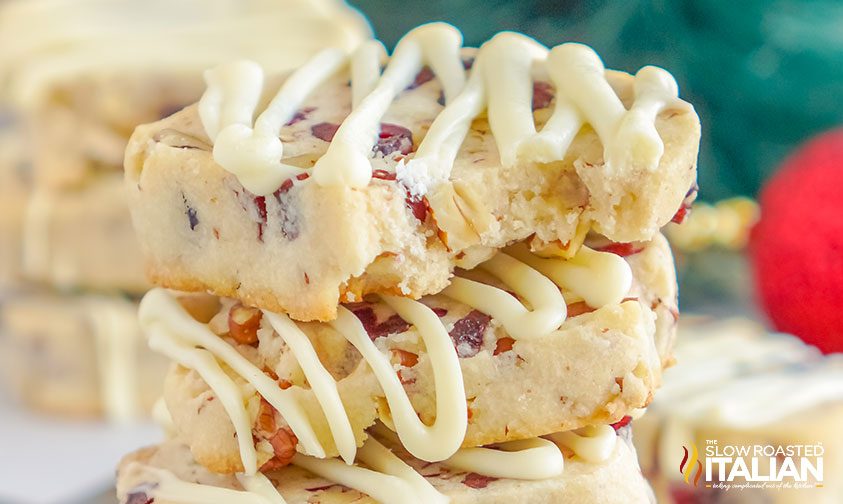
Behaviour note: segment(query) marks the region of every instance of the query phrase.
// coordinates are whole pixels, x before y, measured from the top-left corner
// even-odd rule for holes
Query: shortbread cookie
[[[143,293],[150,287],[144,274],[142,259],[126,205],[121,177],[116,172],[96,178],[81,188],[61,190],[36,189],[29,199],[23,224],[23,271],[27,278],[62,289],[75,289],[79,288]]]
[[[766,333],[757,323],[742,319],[683,321],[676,350],[677,365],[664,375],[665,384],[647,414],[634,422],[637,445],[642,468],[656,490],[660,503],[679,504],[690,502],[795,504],[806,502],[829,504],[843,502],[843,484],[838,477],[843,471],[843,440],[839,434],[843,420],[843,355],[823,355],[790,335]],[[783,483],[790,482],[791,489],[712,489],[719,481],[716,463],[712,481],[705,478],[706,451],[710,440],[723,449],[730,445],[753,446],[822,446],[823,481],[818,481],[810,474],[804,488],[794,488],[794,478],[784,478]],[[693,460],[680,471],[685,446],[693,456],[693,444],[703,473],[695,486],[697,467]],[[770,473],[769,458],[761,457],[757,461],[762,476]],[[747,483],[739,475],[731,485]],[[782,456],[774,463],[781,468],[786,457]],[[793,462],[800,468],[802,463],[797,455]],[[808,461],[816,466],[817,459],[809,456]],[[747,465],[752,464],[752,457],[746,457]]]
[[[0,114],[0,288],[9,288],[19,285],[21,278],[21,243],[22,223],[29,189],[28,173],[21,143],[21,136],[11,124],[4,122],[5,118]]]
[[[118,470],[117,492],[119,501],[124,504],[150,503],[165,504],[219,504],[233,502],[285,502],[289,504],[338,504],[351,502],[365,504],[380,502],[416,504],[452,503],[507,504],[517,502],[544,504],[567,502],[582,504],[643,504],[653,502],[651,492],[640,473],[632,447],[609,428],[610,441],[601,455],[586,454],[586,458],[564,444],[558,449],[546,440],[536,441],[541,450],[557,450],[558,466],[554,469],[538,451],[532,457],[525,452],[510,455],[496,450],[494,455],[503,456],[492,467],[505,473],[491,476],[451,466],[448,462],[432,464],[415,459],[395,444],[375,445],[371,439],[362,458],[369,470],[356,465],[348,466],[337,460],[321,460],[300,455],[288,467],[253,476],[214,475],[192,460],[189,448],[172,441],[137,451],[124,458]],[[514,474],[515,470],[521,473],[535,470],[535,474]]]
[[[5,301],[0,309],[0,365],[5,383],[14,395],[27,405],[55,414],[90,417],[101,416],[118,421],[148,415],[155,400],[161,396],[163,377],[166,372],[166,361],[146,348],[137,323],[136,304],[125,299],[89,296],[58,296],[29,294]]]
[[[178,0],[146,0],[140,3],[129,0],[30,0],[5,3],[0,10],[0,47],[5,48],[0,58],[0,94],[21,111],[33,141],[34,172],[39,186],[59,187],[78,186],[101,171],[120,171],[126,142],[135,125],[165,117],[197,99],[202,91],[201,72],[208,67],[239,58],[253,58],[277,72],[293,68],[324,47],[340,47],[350,50],[371,35],[367,23],[358,13],[339,0]]]
[[[141,321],[151,346],[180,364],[170,372],[164,392],[179,437],[190,446],[197,462],[217,472],[234,472],[283,462],[296,452],[279,453],[279,439],[286,439],[302,453],[349,456],[365,438],[364,430],[378,418],[396,426],[410,452],[423,459],[440,460],[457,448],[527,438],[597,423],[613,423],[649,403],[661,377],[662,362],[669,362],[676,307],[670,250],[662,237],[648,244],[635,244],[625,261],[615,254],[583,247],[571,260],[543,259],[530,253],[524,243],[497,255],[474,271],[462,272],[443,293],[416,300],[387,296],[341,307],[338,320],[330,323],[295,323],[285,316],[245,307],[230,299],[198,310],[193,301],[180,308],[176,297],[160,289],[150,292],[141,304]],[[436,431],[424,435],[419,419]],[[647,285],[641,279],[660,278]],[[604,245],[619,252],[616,244]]]
[[[126,153],[126,180],[134,221],[148,260],[148,273],[156,284],[185,291],[206,290],[273,311],[286,311],[296,320],[331,320],[338,302],[352,302],[371,292],[417,297],[443,290],[454,267],[472,268],[509,243],[530,238],[533,249],[563,255],[575,253],[587,231],[592,228],[615,241],[650,240],[693,193],[699,137],[699,121],[691,106],[678,98],[674,79],[662,69],[646,67],[634,75],[605,70],[597,55],[584,45],[565,44],[549,50],[523,35],[502,33],[476,51],[462,48],[457,30],[437,22],[411,31],[398,45],[383,74],[379,73],[379,44],[363,44],[349,59],[337,52],[322,52],[283,81],[280,89],[274,82],[262,98],[263,79],[260,66],[240,61],[207,73],[209,87],[200,103],[162,121],[136,129]]]

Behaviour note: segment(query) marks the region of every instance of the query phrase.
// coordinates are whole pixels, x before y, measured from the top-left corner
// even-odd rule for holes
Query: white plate
[[[25,410],[0,391],[0,502],[7,504],[63,504],[75,502],[90,502],[98,495],[113,487],[116,464],[126,454],[140,447],[156,443],[163,439],[160,429],[151,423],[112,425],[102,421],[80,421],[49,417]]]

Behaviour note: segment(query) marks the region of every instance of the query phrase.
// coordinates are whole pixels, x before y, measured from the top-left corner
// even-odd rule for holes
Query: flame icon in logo
[[[691,444],[692,449],[689,457],[689,450],[683,445],[684,454],[683,458],[679,466],[680,472],[683,476],[685,483],[691,485],[691,475],[694,471],[694,467],[696,464],[696,473],[693,479],[693,485],[697,487],[702,474],[702,466],[698,456],[698,450],[695,444]]]

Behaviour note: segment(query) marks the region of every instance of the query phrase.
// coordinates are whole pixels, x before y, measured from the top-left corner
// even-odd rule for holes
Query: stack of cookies
[[[324,47],[352,48],[370,36],[367,23],[341,2],[326,0],[316,2],[259,0],[23,0],[4,3],[0,11],[0,71],[3,99],[13,108],[17,119],[8,123],[23,134],[1,140],[22,150],[20,158],[3,151],[0,256],[4,297],[0,343],[5,377],[11,389],[27,403],[55,413],[128,419],[147,411],[160,394],[167,361],[146,349],[137,324],[137,301],[149,288],[123,189],[122,163],[126,145],[135,125],[164,118],[200,97],[204,89],[201,72],[208,66],[242,56],[253,58],[275,71],[293,68]]]
[[[671,354],[677,314],[675,274],[671,254],[659,230],[693,198],[700,125],[692,107],[678,98],[676,83],[666,71],[647,66],[634,75],[605,70],[598,56],[585,45],[565,44],[549,49],[518,33],[501,33],[477,49],[463,48],[461,34],[449,24],[433,23],[408,32],[388,59],[378,41],[364,43],[352,53],[326,49],[287,76],[266,78],[260,65],[241,60],[206,71],[207,90],[198,104],[135,131],[126,152],[126,190],[150,277],[158,285],[140,301],[140,323],[151,347],[174,361],[164,385],[170,441],[126,456],[118,471],[118,495],[123,503],[560,502],[626,503],[652,500],[629,441],[629,422],[651,401]]]

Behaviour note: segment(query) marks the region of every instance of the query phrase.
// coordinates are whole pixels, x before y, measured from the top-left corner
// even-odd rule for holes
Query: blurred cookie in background
[[[366,19],[341,0],[18,0],[0,4],[0,106],[9,112],[0,117],[0,297],[5,300],[0,338],[8,365],[4,378],[14,395],[42,410],[77,416],[133,417],[139,411],[146,411],[159,392],[164,373],[160,361],[146,357],[145,343],[136,341],[135,298],[149,288],[124,196],[122,168],[125,145],[136,125],[168,116],[199,98],[205,87],[201,73],[208,67],[227,61],[246,58],[258,61],[270,73],[280,73],[299,65],[319,51],[332,46],[348,52],[372,35]]]
[[[75,417],[91,417],[102,416],[115,421],[126,421],[149,415],[155,401],[159,396],[167,366],[166,360],[149,350],[141,336],[136,316],[137,304],[124,298],[92,295],[60,296],[48,294],[28,294],[6,301],[0,309],[0,358],[3,378],[10,387],[13,394],[22,402],[41,411]]]
[[[810,501],[819,504],[838,503],[843,499],[843,484],[834,477],[843,473],[843,441],[838,432],[843,419],[843,354],[824,355],[790,335],[768,333],[757,323],[741,318],[719,319],[689,316],[680,322],[679,336],[675,352],[677,364],[666,372],[663,386],[645,415],[632,424],[642,470],[652,484],[660,502],[668,504],[693,502],[758,503],[790,504]],[[736,455],[723,462],[724,472],[720,472],[719,456],[729,457],[732,447],[751,450],[740,463]],[[724,488],[724,484],[738,485],[752,480],[763,488]],[[748,466],[748,474],[729,477],[742,461]],[[793,487],[776,488],[777,483],[789,481]],[[797,476],[781,475],[792,466]],[[788,447],[802,452],[789,457]],[[812,469],[819,470],[819,478]]]
[[[22,225],[26,204],[29,173],[21,137],[14,127],[11,115],[0,112],[0,299],[3,291],[20,284],[21,278],[22,248],[21,241]]]

